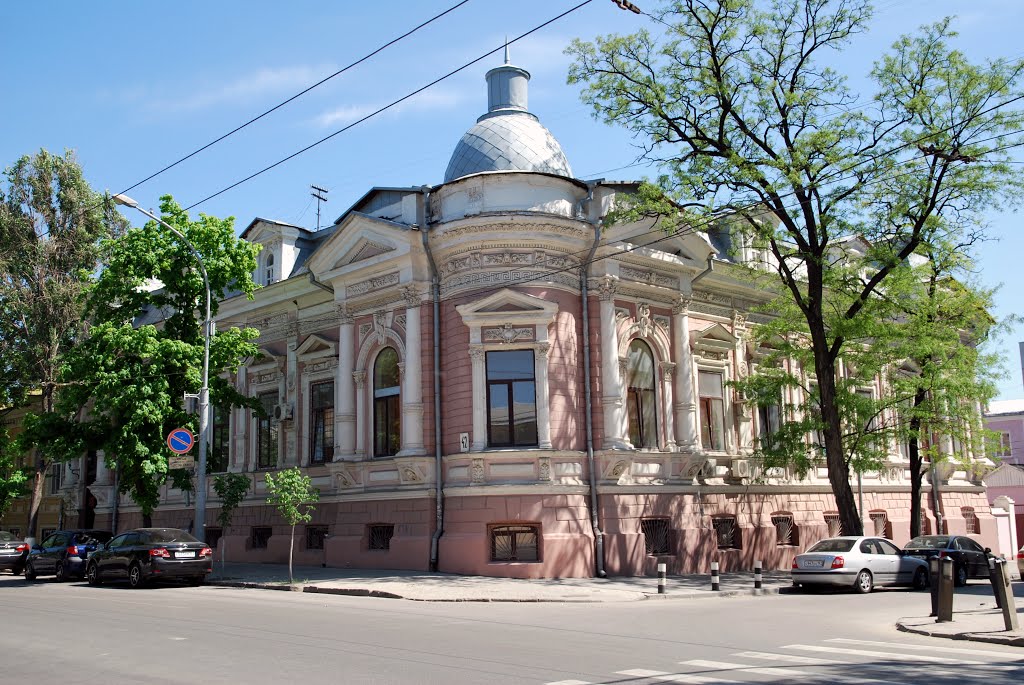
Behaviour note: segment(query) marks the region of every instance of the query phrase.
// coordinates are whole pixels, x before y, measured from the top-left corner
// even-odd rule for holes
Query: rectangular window
[[[994,456],[1002,458],[1008,458],[1012,456],[1011,437],[1009,432],[1000,432],[998,438],[998,445],[994,451]]]
[[[310,430],[310,464],[320,464],[332,461],[334,449],[334,404],[335,386],[333,381],[318,382],[310,386],[311,425]]]
[[[64,464],[60,462],[51,465],[50,470],[50,489],[49,494],[54,495],[58,495],[63,482]]]
[[[717,546],[718,549],[740,549],[740,544],[739,535],[734,517],[717,517],[712,520],[716,536]]]
[[[268,526],[259,526],[251,528],[251,549],[267,549],[269,540],[273,533],[272,527]]]
[[[488,444],[492,447],[536,446],[538,442],[534,364],[534,354],[532,350],[486,352],[488,396]]]
[[[223,407],[213,407],[213,412],[208,460],[208,470],[213,473],[222,473],[227,471],[229,451],[229,427],[230,409]]]
[[[525,525],[518,525],[514,526],[497,526],[491,529],[491,562],[539,562],[538,540],[539,536],[539,526]]]
[[[329,532],[328,526],[324,525],[307,525],[305,528],[305,546],[307,550],[323,550],[325,547],[325,540],[328,536]]]
[[[723,374],[718,372],[698,371],[698,386],[700,402],[701,442],[704,449],[721,451],[725,449],[724,392],[724,383]]]
[[[376,524],[368,526],[368,550],[389,550],[391,540],[394,534],[394,524]]]
[[[771,520],[776,532],[776,542],[777,546],[793,546],[798,545],[798,538],[792,515],[784,514],[772,515]]]
[[[774,405],[758,406],[758,412],[759,426],[758,426],[760,446],[764,449],[772,447],[772,438],[779,430],[781,426],[781,411],[779,403]]]
[[[975,535],[980,533],[980,526],[978,518],[973,507],[962,507],[961,512],[965,522],[965,532],[969,535]]]
[[[257,469],[268,469],[277,467],[278,457],[278,436],[279,426],[278,422],[274,417],[274,410],[279,401],[278,391],[259,394],[259,401],[266,415],[258,417],[256,435]]]
[[[641,519],[641,529],[645,538],[645,551],[647,555],[666,555],[670,554],[669,534],[670,531],[668,519]]]
[[[223,537],[223,532],[222,528],[216,527],[208,527],[206,530],[205,540],[208,546],[215,549],[218,545],[219,541]]]

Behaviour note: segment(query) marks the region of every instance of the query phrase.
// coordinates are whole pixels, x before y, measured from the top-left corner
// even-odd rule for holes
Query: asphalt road
[[[420,684],[637,685],[659,683],[965,683],[1020,683],[1024,677],[1024,649],[899,634],[892,625],[899,616],[927,614],[928,594],[885,589],[868,596],[825,594],[648,601],[609,604],[565,603],[435,603],[213,587],[171,586],[131,590],[124,586],[89,587],[83,583],[25,582],[22,578],[0,574],[0,682],[127,684],[230,683],[290,685],[327,683],[349,685]]]

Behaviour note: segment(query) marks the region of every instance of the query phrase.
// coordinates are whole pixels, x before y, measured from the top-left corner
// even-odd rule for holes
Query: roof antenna
[[[506,35],[505,41],[504,64],[510,64],[509,47],[508,39]]]
[[[311,194],[317,201],[317,231],[320,231],[321,211],[321,203],[327,202],[326,194],[330,191],[315,185],[311,185],[312,190]]]

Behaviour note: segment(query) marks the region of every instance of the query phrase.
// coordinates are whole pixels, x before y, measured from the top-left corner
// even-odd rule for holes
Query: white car
[[[890,541],[883,538],[859,536],[845,536],[824,539],[814,544],[805,552],[796,556],[793,563],[791,573],[794,586],[819,585],[838,587],[849,587],[860,593],[868,593],[877,585],[907,585],[917,589],[926,589],[929,584],[928,566],[925,561],[904,555],[903,551]]]

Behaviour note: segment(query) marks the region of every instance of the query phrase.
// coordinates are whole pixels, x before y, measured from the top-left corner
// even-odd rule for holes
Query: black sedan
[[[10,569],[14,575],[19,575],[24,570],[29,548],[27,544],[17,538],[11,533],[7,531],[0,531],[0,569]]]
[[[932,557],[951,558],[954,562],[954,583],[958,586],[964,586],[970,578],[989,579],[988,558],[992,550],[983,547],[970,537],[959,535],[927,535],[914,538],[904,546],[905,555],[927,560]]]
[[[162,579],[183,579],[193,585],[200,585],[208,573],[212,572],[212,549],[183,530],[167,528],[139,528],[119,534],[90,556],[86,572],[86,578],[90,585],[98,585],[108,580],[127,579],[131,588],[139,588],[151,581]]]
[[[25,567],[25,580],[30,581],[41,575],[54,575],[58,583],[73,578],[84,578],[88,556],[112,537],[111,532],[100,530],[59,530],[52,533],[30,550]]]

